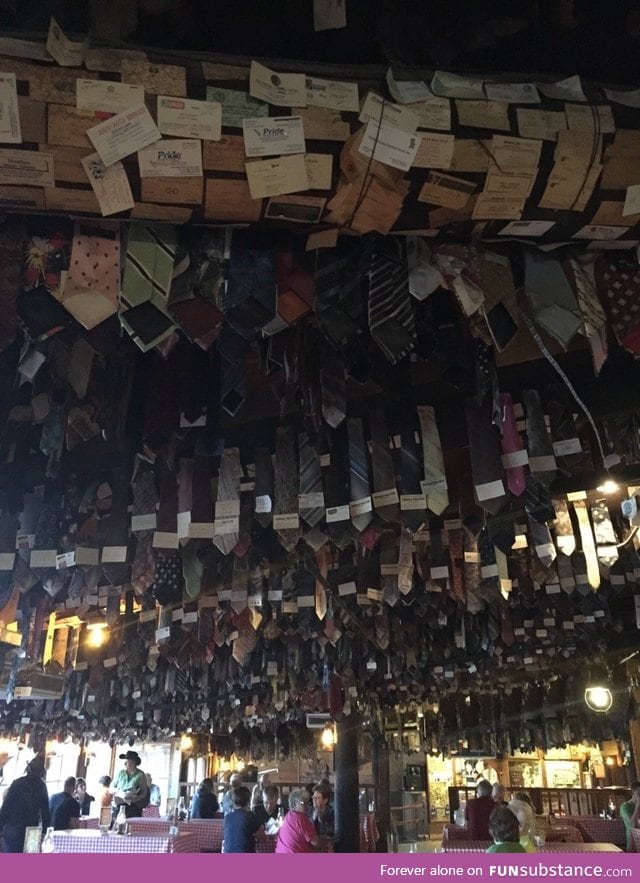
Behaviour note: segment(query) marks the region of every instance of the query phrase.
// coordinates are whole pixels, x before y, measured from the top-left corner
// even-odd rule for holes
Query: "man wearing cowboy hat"
[[[137,752],[130,750],[125,753],[118,755],[120,759],[125,761],[123,770],[119,772],[110,789],[113,796],[113,809],[114,819],[121,805],[125,805],[125,813],[127,818],[138,817],[142,816],[142,809],[149,804],[149,791],[145,774],[140,768],[141,760]]]

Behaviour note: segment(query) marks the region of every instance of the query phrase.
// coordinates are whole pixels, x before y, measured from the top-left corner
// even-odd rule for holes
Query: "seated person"
[[[74,798],[74,794],[76,787],[76,781],[75,777],[68,777],[65,781],[63,791],[56,794],[52,795],[49,801],[50,821],[51,826],[56,830],[65,830],[79,827],[78,820],[80,816],[81,808],[79,802]]]
[[[512,799],[508,806],[517,818],[520,826],[520,842],[526,852],[536,852],[534,836],[535,824],[535,815],[533,805],[530,797],[525,791],[519,791],[514,794]]]
[[[279,790],[277,786],[270,784],[264,786],[262,791],[263,797],[262,803],[253,810],[261,825],[265,825],[270,820],[274,820],[278,818],[280,807],[278,802],[279,798]]]
[[[492,784],[487,780],[483,780],[477,784],[476,797],[468,801],[465,808],[465,815],[466,825],[471,839],[486,840],[491,839],[488,825],[490,816],[496,806],[491,796],[492,792]]]
[[[102,790],[99,796],[99,807],[107,807],[111,805],[112,799],[112,795],[110,789],[110,787],[112,780],[109,775],[104,775],[99,780]]]
[[[285,817],[279,832],[275,850],[276,854],[307,853],[319,850],[328,842],[328,838],[318,834],[307,815],[308,803],[307,793],[305,789],[295,789],[289,793],[289,811]]]
[[[205,778],[200,783],[192,799],[190,810],[192,819],[214,819],[219,810],[219,805],[218,800],[213,790],[213,780],[210,778]]]
[[[627,851],[632,851],[631,831],[638,826],[638,820],[640,816],[640,782],[635,782],[631,787],[632,794],[631,799],[621,804],[619,808],[619,815],[624,824],[627,838]]]
[[[506,790],[504,786],[498,782],[493,784],[492,793],[492,798],[496,805],[508,805],[506,799],[505,801]]]
[[[264,830],[255,815],[249,808],[251,794],[248,788],[243,785],[233,790],[233,809],[224,816],[224,836],[223,849],[224,853],[255,853],[255,846],[256,836],[260,840],[264,839]]]
[[[242,776],[236,772],[230,775],[228,791],[226,790],[222,797],[221,805],[222,811],[225,816],[234,809],[234,790],[241,786],[242,786]]]
[[[312,797],[312,806],[311,819],[318,834],[333,838],[334,832],[334,813],[330,803],[331,791],[329,787],[321,783],[314,787]]]
[[[494,842],[485,852],[490,853],[526,853],[525,849],[520,842],[520,826],[517,818],[507,806],[497,806],[492,812],[489,819],[489,830]]]
[[[75,799],[77,800],[80,805],[82,816],[89,816],[91,811],[90,805],[95,799],[93,796],[88,794],[86,788],[86,782],[84,778],[78,777],[76,781]]]

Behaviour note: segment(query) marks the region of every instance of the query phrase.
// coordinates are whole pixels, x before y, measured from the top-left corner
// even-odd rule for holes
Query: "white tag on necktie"
[[[184,613],[183,608],[177,608],[172,611],[172,622],[180,621],[183,619]]]
[[[261,495],[256,497],[255,502],[255,513],[260,514],[270,514],[272,510],[272,501],[270,495]]]
[[[240,502],[238,498],[233,500],[227,500],[217,501],[215,505],[215,521],[220,518],[237,517],[240,513]]]
[[[75,666],[75,670],[78,671],[84,671],[88,669],[88,662],[86,661],[81,661],[83,662],[78,662]]]
[[[383,593],[381,590],[373,588],[367,588],[367,597],[371,600],[377,602],[381,602],[383,599]]]
[[[114,657],[106,659],[105,659],[103,663],[104,668],[111,668],[116,666],[117,664],[117,659]]]
[[[182,620],[183,624],[194,624],[198,622],[198,615],[197,611],[192,611],[183,614]]]
[[[331,457],[330,453],[320,454],[320,463],[321,467],[326,467],[331,465]]]
[[[481,577],[484,579],[495,577],[497,577],[499,573],[497,564],[492,564],[481,567]]]
[[[358,516],[372,511],[372,502],[371,495],[349,503],[350,513],[352,517]]]
[[[273,516],[273,526],[274,530],[298,529],[299,525],[299,517],[298,513],[289,513],[287,514],[279,514]]]
[[[107,546],[103,548],[102,553],[101,563],[125,563],[127,558],[127,546]]]
[[[621,574],[610,574],[610,577],[609,577],[611,585],[625,585],[626,581],[625,576]]]
[[[179,539],[184,539],[189,537],[189,527],[191,523],[191,511],[186,511],[177,513],[177,532]]]
[[[222,536],[239,532],[239,518],[236,514],[231,516],[228,516],[217,518],[213,526],[213,536]]]
[[[328,508],[326,511],[326,519],[327,523],[338,522],[348,520],[350,516],[350,511],[348,505]]]
[[[162,641],[163,640],[167,640],[170,636],[170,626],[166,626],[156,630],[155,634],[155,638],[156,642]]]
[[[562,590],[559,583],[554,583],[552,584],[547,584],[545,588],[546,594],[550,595],[553,594],[559,594]]]
[[[400,496],[400,509],[403,511],[418,510],[422,510],[426,509],[426,496],[423,494],[404,494]]]
[[[529,457],[528,452],[525,448],[521,450],[503,454],[501,458],[503,467],[506,469],[521,467],[525,465],[529,462]]]
[[[267,596],[268,600],[277,602],[282,601],[282,590],[269,590]]]
[[[569,492],[567,494],[567,500],[570,502],[585,500],[587,499],[586,491],[582,490],[581,491]]]
[[[581,442],[579,438],[573,438],[552,443],[555,456],[562,456],[580,453],[582,452]]]
[[[131,519],[131,528],[132,532],[150,530],[155,530],[157,521],[157,517],[156,513],[151,513],[147,514],[133,515]]]
[[[375,492],[371,496],[374,508],[379,508],[390,505],[399,504],[399,496],[396,488]]]
[[[439,567],[432,567],[430,570],[430,579],[447,579],[449,576],[449,570],[448,566],[441,566]]]
[[[298,498],[298,503],[301,510],[305,509],[324,508],[325,504],[323,492],[312,492],[310,493],[300,494]]]
[[[514,541],[511,548],[514,550],[524,549],[528,547],[528,542],[526,536],[523,534],[516,534]]]
[[[517,628],[515,629],[514,630],[514,636],[519,637],[525,636],[526,632],[523,628]]]
[[[179,546],[179,538],[177,532],[169,532],[155,531],[152,544],[153,548],[177,550]]]
[[[435,480],[422,480],[420,484],[422,492],[427,496],[431,493],[442,492],[446,492],[448,489],[446,478],[443,476]]]
[[[215,527],[214,523],[192,522],[188,525],[188,537],[192,539],[212,539],[214,535],[214,531]]]
[[[31,551],[30,566],[34,568],[55,568],[57,561],[57,550],[42,550],[34,549]]]
[[[383,576],[395,576],[399,574],[400,569],[399,564],[388,564],[380,564],[380,574]]]
[[[76,546],[76,564],[83,565],[89,567],[93,567],[100,562],[100,549],[91,549],[87,546]]]
[[[480,562],[480,553],[476,551],[464,551],[464,563],[479,564]]]
[[[554,455],[545,455],[547,456],[531,457],[529,459],[529,465],[531,472],[539,472],[552,471],[556,469],[556,461]]]
[[[535,546],[535,550],[538,557],[540,560],[544,557],[552,557],[555,552],[555,548],[553,543],[543,543]]]
[[[297,604],[299,609],[306,608],[311,608],[315,607],[315,597],[312,595],[305,595],[297,597]]]
[[[349,582],[338,585],[338,590],[339,596],[344,596],[356,594],[357,589],[354,581],[349,581]]]
[[[290,600],[288,601],[284,601],[282,607],[282,612],[285,614],[289,614],[296,613],[298,609],[298,604],[297,600]]]
[[[494,499],[499,497],[505,495],[504,485],[501,479],[475,486],[476,495],[479,502]]]

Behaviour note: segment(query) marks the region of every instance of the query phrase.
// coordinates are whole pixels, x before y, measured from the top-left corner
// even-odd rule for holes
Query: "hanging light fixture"
[[[335,724],[327,724],[323,729],[321,735],[321,744],[324,750],[328,750],[332,749],[336,743]]]
[[[99,648],[107,641],[109,632],[107,624],[104,622],[87,623],[87,641],[88,645],[94,648]]]
[[[601,713],[606,713],[612,707],[613,701],[613,697],[612,692],[609,688],[602,685],[594,684],[589,686],[585,689],[584,698],[586,705],[593,711]]]

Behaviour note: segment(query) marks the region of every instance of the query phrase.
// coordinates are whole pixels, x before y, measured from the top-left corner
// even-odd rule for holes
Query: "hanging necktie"
[[[358,262],[362,248],[361,241],[341,242],[346,237],[342,237],[336,249],[316,250],[315,291],[314,311],[325,334],[336,347],[341,347],[361,333],[356,317],[360,306],[361,296],[361,273]]]
[[[494,514],[502,508],[506,500],[506,494],[504,484],[504,472],[501,461],[500,441],[498,432],[492,421],[492,401],[486,398],[484,403],[478,407],[468,401],[466,407],[466,417],[473,478],[476,500],[481,507]]]
[[[346,545],[354,535],[350,519],[349,501],[350,493],[348,484],[349,478],[349,469],[347,431],[347,426],[344,422],[338,430],[321,432],[322,470],[322,478],[326,509],[326,532],[339,547]]]
[[[398,554],[395,534],[393,530],[384,530],[380,537],[380,558],[381,580],[383,599],[389,606],[393,606],[397,603],[399,596],[397,568],[398,564]],[[392,572],[395,568],[396,572]]]
[[[536,390],[523,390],[523,401],[526,409],[527,427],[527,444],[529,456],[529,469],[541,483],[548,487],[556,476],[556,464],[551,441],[546,426],[539,395]]]
[[[317,453],[310,443],[307,433],[303,432],[298,435],[299,455],[299,508],[300,516],[309,526],[313,527],[324,517],[325,511],[320,461]]]
[[[375,410],[370,412],[369,417],[371,440],[371,454],[374,492],[372,498],[376,514],[384,520],[396,523],[401,523],[398,492],[396,487],[394,469],[389,446],[389,435],[385,415],[382,410]]]
[[[557,559],[556,564],[561,588],[566,594],[570,594],[577,588],[570,557],[566,554],[561,554]]]
[[[243,405],[246,397],[246,376],[245,361],[248,351],[248,342],[243,338],[229,329],[223,329],[217,341],[217,347],[220,359],[220,405],[231,416],[235,416]]]
[[[564,556],[571,556],[575,550],[576,544],[571,520],[566,499],[559,499],[553,499],[552,503],[555,513],[554,529],[556,537],[556,544],[560,553]]]
[[[322,414],[325,421],[331,428],[336,428],[346,419],[346,383],[344,362],[340,356],[333,356],[324,360],[320,374],[322,405]]]
[[[548,404],[548,411],[550,431],[553,442],[553,450],[559,470],[567,474],[574,474],[578,471],[586,471],[589,467],[583,463],[584,459],[581,441],[578,435],[571,409],[565,404],[552,399]],[[580,468],[584,465],[584,469]]]
[[[421,405],[417,409],[421,429],[424,472],[424,489],[427,499],[427,508],[438,516],[446,509],[449,503],[449,497],[441,443],[433,406]]]
[[[597,500],[591,506],[591,515],[594,528],[595,539],[598,559],[603,566],[610,567],[618,560],[619,554],[617,546],[617,538],[612,523],[611,518],[607,504],[605,500]]]
[[[516,496],[520,496],[526,488],[526,479],[524,467],[528,460],[528,455],[523,445],[522,439],[518,431],[512,399],[508,393],[500,393],[500,400],[503,414],[502,427],[502,463],[506,473],[509,490]]]
[[[350,507],[352,524],[359,531],[363,531],[372,520],[372,504],[370,494],[369,476],[362,422],[359,418],[349,418],[347,422],[350,471]]]
[[[616,338],[620,346],[637,358],[640,354],[640,271],[636,262],[621,258],[616,262],[606,255],[596,265],[596,276],[598,289]]]
[[[529,518],[529,544],[544,567],[549,568],[556,558],[557,554],[547,525]]]
[[[598,558],[586,502],[586,499],[572,499],[572,503],[578,522],[582,549],[586,562],[586,572],[588,585],[595,591],[600,587],[600,573],[598,563]]]
[[[283,548],[287,551],[292,551],[298,542],[299,532],[298,500],[299,484],[299,476],[295,450],[295,435],[292,427],[277,427],[276,436],[274,490],[275,497],[273,527]]]
[[[582,325],[582,316],[572,289],[560,261],[555,258],[530,249],[525,251],[525,288],[531,304],[536,322],[551,336],[558,340],[565,349]]]
[[[254,519],[263,527],[271,525],[273,518],[274,475],[271,454],[269,448],[257,447],[255,453]]]
[[[225,555],[229,555],[239,540],[240,483],[242,475],[242,470],[238,448],[225,448],[221,457],[219,470],[217,494],[215,509],[215,530],[213,540],[214,545]]]
[[[464,580],[464,553],[465,537],[462,529],[448,530],[448,536],[451,578],[450,583],[451,593],[458,604],[464,609],[467,605]]]
[[[404,246],[398,238],[389,237],[383,241],[388,251],[382,251],[378,242],[376,251],[372,257],[369,272],[369,302],[368,307],[369,327],[372,338],[380,348],[389,362],[395,364],[412,350],[417,338],[408,280],[408,269]]]
[[[420,462],[413,421],[404,420],[401,431],[401,477],[402,493],[400,500],[403,521],[405,526],[415,534],[427,520],[426,496],[422,490],[421,483],[423,475],[423,470]]]
[[[583,326],[582,333],[587,337],[591,349],[594,371],[598,375],[608,356],[607,321],[605,312],[598,298],[595,275],[595,254],[591,252],[584,252],[579,255],[568,259],[567,263],[573,273],[573,278],[578,306],[583,318]]]
[[[482,578],[481,573],[480,554],[478,542],[479,535],[482,529],[482,524],[479,518],[471,516],[463,522],[464,539],[463,544],[464,572],[464,587],[467,611],[472,614],[478,613],[483,607],[479,591]]]

